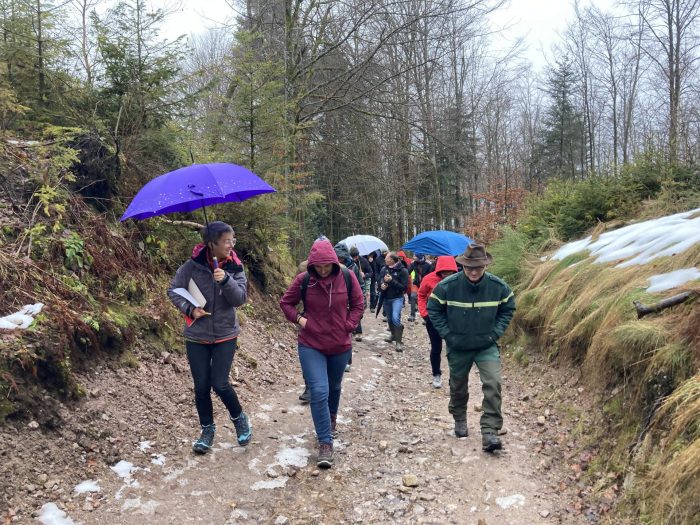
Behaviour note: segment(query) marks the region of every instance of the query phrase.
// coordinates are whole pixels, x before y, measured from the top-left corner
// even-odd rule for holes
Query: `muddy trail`
[[[172,357],[182,390],[176,399],[153,402],[154,411],[138,409],[122,415],[118,426],[127,438],[107,462],[87,462],[80,465],[81,484],[56,474],[42,474],[41,487],[28,486],[27,493],[34,493],[34,508],[16,512],[15,521],[28,522],[96,524],[249,523],[407,523],[521,524],[588,523],[580,474],[580,451],[572,434],[573,427],[586,424],[578,403],[586,397],[575,383],[577,374],[533,361],[525,368],[510,360],[504,362],[504,450],[494,454],[482,453],[479,426],[481,395],[477,372],[470,377],[469,437],[456,439],[448,410],[448,370],[443,357],[444,389],[433,389],[428,354],[428,339],[421,321],[406,324],[404,353],[397,353],[391,344],[383,342],[387,326],[368,312],[364,320],[364,341],[355,342],[353,364],[344,380],[333,469],[320,471],[316,466],[317,449],[309,408],[297,400],[303,384],[298,370],[288,370],[287,381],[271,381],[252,387],[265,395],[258,401],[246,401],[245,388],[240,396],[253,424],[254,438],[247,448],[237,446],[235,433],[218,399],[214,403],[218,428],[213,452],[196,457],[190,449],[196,432],[187,365],[182,357]],[[129,381],[122,381],[124,391],[92,395],[82,409],[105,408],[111,396],[119,394],[128,411]],[[71,443],[58,444],[54,454]]]

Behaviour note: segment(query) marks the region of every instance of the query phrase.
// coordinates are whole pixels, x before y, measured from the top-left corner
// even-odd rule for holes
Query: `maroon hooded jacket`
[[[298,337],[299,344],[313,348],[327,355],[342,353],[352,347],[351,333],[357,326],[363,314],[364,302],[362,290],[354,273],[350,272],[352,291],[350,295],[350,307],[348,311],[348,293],[344,277],[340,269],[340,264],[333,247],[329,241],[321,240],[313,243],[308,259],[308,269],[310,276],[306,291],[304,316],[307,320],[305,328],[299,330]],[[294,280],[281,299],[280,306],[286,317],[290,322],[296,323],[298,311],[296,307],[301,301],[301,285],[306,272],[301,272]],[[327,264],[332,263],[334,267],[330,275],[321,279],[312,267],[316,264]]]

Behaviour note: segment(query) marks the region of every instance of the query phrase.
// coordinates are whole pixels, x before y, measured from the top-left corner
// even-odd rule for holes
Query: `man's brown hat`
[[[462,266],[471,267],[476,267],[487,266],[493,262],[492,256],[488,253],[483,245],[475,244],[470,244],[462,255],[456,257],[456,262]]]

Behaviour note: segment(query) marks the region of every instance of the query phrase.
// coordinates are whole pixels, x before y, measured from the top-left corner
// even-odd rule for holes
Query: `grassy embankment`
[[[597,393],[599,410],[594,428],[578,428],[580,443],[598,451],[597,459],[587,471],[593,481],[608,473],[612,484],[623,480],[624,497],[616,512],[647,524],[696,524],[700,511],[700,309],[697,298],[638,320],[633,300],[649,304],[687,289],[700,294],[700,281],[691,282],[680,288],[656,294],[646,292],[649,276],[696,266],[700,260],[700,244],[672,257],[662,257],[644,265],[615,269],[615,263],[595,264],[585,251],[559,261],[539,259],[557,244],[556,238],[571,240],[583,235],[586,226],[594,226],[587,232],[595,238],[605,231],[622,225],[632,217],[647,219],[700,207],[698,175],[686,172],[646,177],[654,185],[650,191],[633,176],[606,182],[606,195],[601,195],[592,183],[556,186],[538,201],[533,201],[516,229],[506,231],[493,250],[496,262],[492,270],[515,284],[518,308],[512,331],[520,340],[515,357],[526,365],[528,352],[542,352],[550,359],[564,359],[580,366],[583,381]]]
[[[0,194],[0,316],[17,311],[24,305],[41,302],[47,305],[28,330],[0,331],[0,422],[35,418],[41,426],[54,424],[56,400],[76,400],[85,394],[74,372],[91,367],[95,360],[107,360],[115,366],[138,367],[141,353],[179,352],[183,347],[180,336],[182,320],[165,296],[170,277],[200,239],[194,230],[156,218],[124,225],[117,222],[128,200],[108,199],[108,193],[84,195],[85,188],[95,190],[90,181],[110,178],[102,161],[93,172],[85,172],[90,165],[110,155],[97,148],[89,152],[74,145],[83,139],[80,130],[56,130],[56,136],[45,137],[47,146],[35,144],[23,149],[7,141],[0,142],[0,163],[4,168],[6,193]],[[274,222],[269,217],[274,202],[265,198],[209,210],[209,217],[237,225],[237,250],[247,266],[253,299],[238,311],[243,324],[249,315],[264,315],[270,308],[261,292],[277,293],[295,266],[278,236],[268,235]],[[133,180],[130,195],[139,189]],[[123,175],[121,185],[130,180]],[[245,351],[240,352],[246,364]]]

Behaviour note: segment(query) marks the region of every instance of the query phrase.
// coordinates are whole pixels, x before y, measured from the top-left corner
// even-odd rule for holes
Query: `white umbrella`
[[[360,255],[366,255],[376,250],[388,250],[387,245],[380,239],[374,236],[368,235],[353,235],[339,242],[345,243],[348,248],[349,249],[354,246],[359,250]]]

